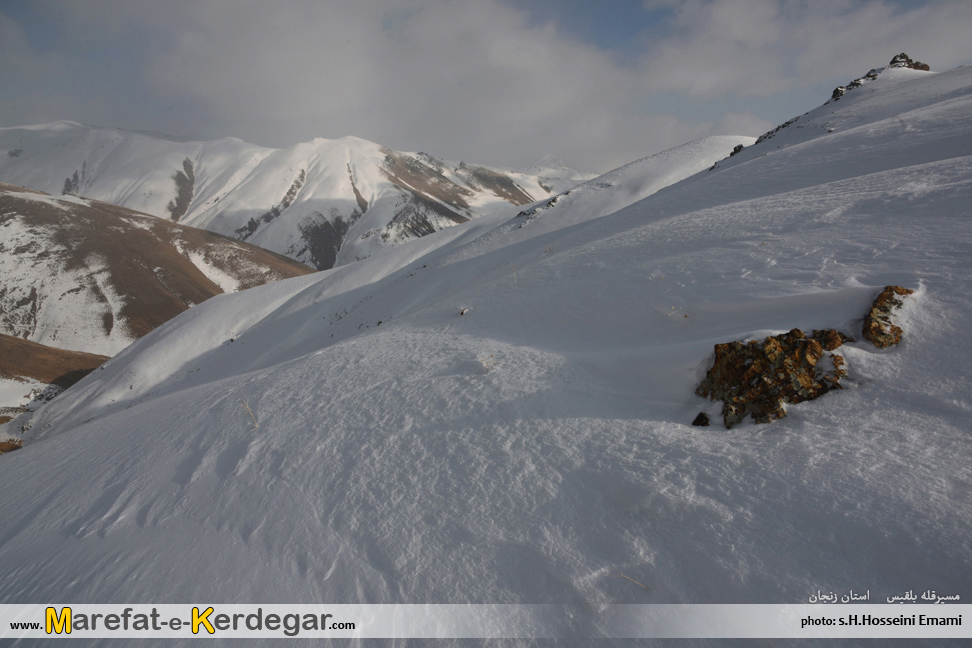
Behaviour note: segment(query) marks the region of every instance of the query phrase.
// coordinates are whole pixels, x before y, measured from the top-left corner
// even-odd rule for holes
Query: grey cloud
[[[600,171],[706,134],[759,134],[770,126],[825,101],[828,83],[843,83],[904,50],[942,70],[972,58],[966,31],[972,20],[972,4],[942,1],[909,11],[883,1],[691,0],[679,3],[647,1],[645,6],[673,8],[661,36],[645,42],[644,56],[633,64],[620,64],[608,53],[558,31],[554,24],[533,25],[522,12],[500,0],[455,1],[443,0],[278,1],[274,2],[215,0],[121,3],[105,0],[37,1],[36,12],[63,21],[62,40],[50,52],[32,48],[15,23],[0,10],[0,51],[16,55],[18,92],[0,95],[3,126],[62,118],[104,125],[150,130],[203,139],[234,135],[266,146],[286,146],[318,136],[333,138],[351,134],[404,150],[424,150],[442,157],[499,165],[525,166],[552,152],[577,168]],[[103,65],[89,64],[91,53],[113,49],[131,53],[132,64],[107,73]],[[670,109],[672,95],[689,108],[731,99],[732,112],[721,117],[699,116],[703,111]],[[822,83],[818,102],[810,105],[787,103],[788,92]],[[644,99],[662,91],[669,95],[667,114],[653,114]]]
[[[674,16],[671,37],[650,46],[642,63],[652,86],[660,90],[677,91],[704,98],[735,92],[765,97],[800,85],[861,75],[870,68],[885,64],[895,53],[906,50],[945,69],[969,61],[972,51],[967,33],[972,21],[972,4],[965,2],[937,2],[907,11],[892,2],[841,0],[817,0],[811,3],[775,0],[686,0]]]

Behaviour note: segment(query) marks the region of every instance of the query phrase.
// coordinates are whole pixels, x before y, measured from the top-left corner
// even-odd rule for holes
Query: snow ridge
[[[0,600],[217,600],[343,603],[568,603],[578,605],[579,624],[596,625],[603,603],[802,603],[817,589],[868,591],[878,600],[914,587],[962,594],[972,580],[972,404],[967,349],[972,348],[972,230],[967,226],[972,194],[972,67],[940,73],[888,69],[861,91],[814,110],[777,135],[638,200],[651,160],[565,196],[525,227],[514,226],[522,206],[509,207],[334,269],[208,300],[152,332],[37,412],[24,449],[1,457],[0,488],[20,495],[0,501]],[[793,329],[835,328],[858,340],[841,346],[848,367],[843,389],[789,408],[787,417],[770,425],[694,428],[689,423],[709,403],[694,394],[719,342],[764,338]],[[905,333],[900,347],[881,351],[859,338],[862,315],[883,285],[914,289],[898,318]],[[364,197],[374,204],[366,178],[355,176]],[[239,400],[251,406],[258,430]]]

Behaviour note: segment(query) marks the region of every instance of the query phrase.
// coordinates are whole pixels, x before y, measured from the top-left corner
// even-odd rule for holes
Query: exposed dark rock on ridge
[[[23,442],[18,440],[10,440],[6,441],[0,442],[0,454],[11,452],[21,448],[23,446]]]
[[[840,99],[846,92],[860,87],[865,83],[876,79],[882,70],[880,69],[872,69],[865,75],[852,81],[846,86],[838,86],[831,95],[831,100],[835,101]]]
[[[185,215],[189,208],[194,195],[195,181],[194,168],[191,160],[187,157],[183,162],[183,170],[177,172],[171,177],[175,182],[177,190],[177,195],[167,206],[172,221],[177,222]]]
[[[80,176],[79,175],[78,170],[75,170],[72,177],[66,178],[62,191],[62,195],[79,193],[81,184],[84,182],[86,174],[86,160],[82,164]]]
[[[386,227],[382,235],[384,241],[393,236],[401,238],[416,238],[429,235],[436,231],[435,221],[442,221],[460,224],[469,220],[469,219],[418,193],[403,193],[396,207],[396,215]]]
[[[299,257],[308,252],[314,267],[325,269],[334,267],[338,254],[349,228],[362,214],[355,209],[347,220],[339,213],[337,209],[332,207],[330,220],[320,212],[315,212],[304,219],[299,228],[304,247],[299,253]]]
[[[838,100],[848,91],[860,87],[869,81],[875,80],[883,70],[893,68],[908,68],[923,71],[930,71],[930,67],[926,64],[913,60],[905,53],[901,53],[892,58],[891,62],[884,68],[871,69],[867,74],[850,82],[847,86],[838,86],[833,92],[831,98],[832,102]]]
[[[846,92],[860,87],[866,83],[878,78],[879,74],[886,69],[905,67],[913,69],[926,71],[930,69],[928,65],[911,59],[903,53],[894,57],[889,65],[883,68],[872,69],[867,74],[852,81],[845,86],[839,86],[835,88],[830,98],[826,103],[839,100]],[[764,141],[771,138],[780,131],[798,122],[802,117],[795,117],[758,137],[755,144],[759,144]]]
[[[887,67],[890,68],[898,68],[903,67],[923,71],[930,71],[930,67],[926,64],[912,59],[905,53],[902,53],[895,56],[891,61]]]
[[[259,228],[261,224],[268,223],[279,217],[283,211],[287,209],[295,200],[306,178],[305,170],[301,169],[283,198],[279,204],[275,205],[268,211],[256,218],[250,218],[246,225],[235,230],[239,240],[246,241]]]
[[[517,206],[534,202],[533,198],[520,187],[509,177],[480,166],[470,165],[461,162],[457,170],[472,187],[486,189],[495,195]]]
[[[361,213],[362,214],[366,213],[369,207],[368,201],[362,196],[355,183],[353,174],[350,163],[348,163],[347,167],[352,190]]]
[[[770,138],[777,133],[783,129],[791,125],[797,121],[799,117],[790,120],[778,126],[774,129],[758,137],[754,145],[757,145],[766,140]]]
[[[455,216],[462,218],[462,222],[469,219],[467,213],[470,208],[465,198],[473,197],[473,192],[454,183],[444,176],[441,171],[427,163],[429,158],[417,159],[398,152],[382,149],[385,154],[384,165],[380,170],[383,176],[400,188],[405,188],[421,196],[433,199],[455,210]]]

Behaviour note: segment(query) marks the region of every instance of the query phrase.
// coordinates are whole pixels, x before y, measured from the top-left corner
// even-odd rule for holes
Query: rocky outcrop
[[[852,81],[846,86],[839,86],[833,91],[831,100],[835,101],[840,99],[846,92],[860,87],[866,83],[877,79],[882,69],[872,69],[867,74]]]
[[[879,348],[884,348],[900,343],[903,331],[891,321],[892,312],[901,306],[902,302],[898,297],[903,297],[911,294],[915,291],[898,286],[887,286],[876,298],[864,319],[863,336]]]
[[[692,423],[693,426],[701,426],[706,427],[710,425],[710,422],[707,414],[701,411],[697,416]]]
[[[924,71],[931,71],[928,65],[911,59],[907,54],[902,53],[895,56],[885,68],[872,69],[867,74],[852,81],[846,86],[838,86],[832,93],[831,101],[839,100],[847,91],[855,89],[870,81],[874,81],[884,69],[897,68],[907,68]]]
[[[350,227],[362,214],[355,208],[347,219],[334,207],[330,209],[330,218],[319,212],[314,212],[306,217],[299,225],[299,229],[303,248],[299,250],[288,250],[288,256],[309,261],[308,265],[319,268],[331,268],[335,266],[338,253]]]
[[[809,339],[800,329],[794,329],[785,334],[769,337],[762,341],[755,340],[744,344],[738,341],[715,345],[715,362],[696,391],[697,395],[723,401],[722,416],[727,429],[751,415],[756,423],[767,423],[786,416],[784,403],[798,403],[817,398],[831,390],[841,388],[839,381],[845,374],[843,357],[831,352],[850,338],[835,330],[815,330]]]
[[[841,389],[840,379],[847,375],[843,357],[832,352],[853,339],[834,329],[813,330],[809,338],[800,329],[793,329],[787,333],[745,343],[737,341],[715,345],[715,361],[696,391],[696,395],[723,401],[723,419],[727,429],[751,415],[755,423],[767,423],[786,416],[784,404],[812,400],[834,389]],[[886,286],[874,301],[864,318],[863,336],[881,349],[901,342],[903,331],[891,321],[892,313],[902,305],[901,297],[913,294],[913,290],[897,286]],[[692,425],[708,425],[708,418],[701,412]]]
[[[930,67],[926,64],[913,60],[905,53],[902,53],[895,56],[891,61],[887,67],[892,68],[899,68],[903,67],[923,71],[930,71]]]
[[[256,218],[250,218],[246,225],[235,230],[237,237],[242,241],[246,241],[263,224],[269,223],[279,217],[283,211],[287,209],[295,200],[306,179],[305,169],[301,169],[287,192],[284,196],[279,204],[275,205],[268,211]]]
[[[831,329],[826,329],[822,330],[814,329],[811,336],[814,339],[820,342],[825,351],[832,351],[841,346],[845,343],[854,341],[844,333]]]
[[[785,128],[786,128],[794,123],[799,120],[799,117],[796,117],[778,126],[772,130],[758,137],[755,143],[757,145],[766,140],[772,137],[780,131]]]
[[[189,208],[194,194],[195,182],[194,168],[191,160],[187,157],[183,162],[183,169],[175,173],[172,178],[176,185],[177,194],[166,207],[173,222],[177,222],[185,215]]]
[[[74,171],[73,176],[66,178],[62,190],[62,195],[79,193],[81,184],[84,182],[86,174],[86,159],[82,164],[80,177],[78,170]]]

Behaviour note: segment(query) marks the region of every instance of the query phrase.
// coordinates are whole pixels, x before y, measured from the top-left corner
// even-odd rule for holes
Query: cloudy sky
[[[89,124],[151,131],[182,139],[212,139],[232,135],[264,146],[283,147],[316,137],[359,136],[398,150],[424,151],[443,158],[512,167],[529,166],[549,152],[578,169],[598,172],[710,133],[756,135],[827,100],[833,88],[882,65],[901,50],[941,71],[972,62],[972,3],[967,0],[401,0],[164,0],[1,0],[0,5],[0,127],[68,119]]]

